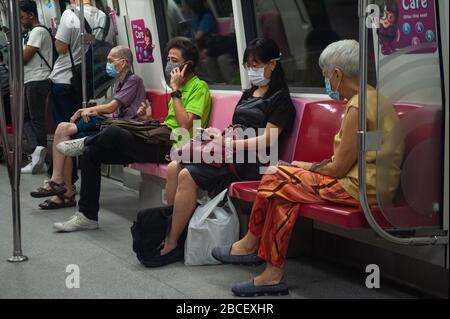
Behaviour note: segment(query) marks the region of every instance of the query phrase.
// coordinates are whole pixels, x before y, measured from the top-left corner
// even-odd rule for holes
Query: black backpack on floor
[[[131,232],[133,239],[133,250],[136,254],[139,261],[145,266],[147,260],[159,254],[161,249],[161,244],[165,239],[171,224],[173,211],[173,207],[162,207],[158,208],[155,208],[143,210],[138,213],[137,220],[131,228]],[[178,243],[179,247],[184,250],[184,246],[187,235],[186,231],[181,237]]]

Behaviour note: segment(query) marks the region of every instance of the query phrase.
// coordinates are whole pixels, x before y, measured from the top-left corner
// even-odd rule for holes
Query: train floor
[[[124,189],[119,183],[103,178],[100,219],[100,230],[67,234],[56,233],[51,229],[54,222],[62,221],[74,214],[75,209],[68,209],[51,212],[45,212],[38,209],[39,200],[30,197],[29,192],[42,184],[44,175],[33,176],[27,175],[22,176],[21,186],[22,239],[24,253],[30,258],[26,263],[14,264],[6,262],[12,251],[12,222],[10,189],[6,167],[2,164],[0,168],[0,299],[18,298],[31,299],[49,298],[54,299],[64,298],[75,299],[117,298],[124,299],[145,298],[158,299],[162,298],[181,299],[227,299],[233,297],[230,290],[232,284],[248,280],[264,269],[229,266],[188,267],[181,263],[158,269],[147,269],[140,265],[131,248],[132,241],[130,231],[130,227],[138,210],[138,193]],[[286,266],[286,279],[290,288],[290,295],[286,298],[368,298],[372,299],[401,298],[417,298],[408,291],[396,286],[383,282],[380,290],[368,290],[365,285],[365,274],[312,258],[305,257],[300,259],[288,260]],[[68,265],[77,265],[80,272],[80,287],[76,289],[67,289],[66,280],[72,273],[66,272]]]

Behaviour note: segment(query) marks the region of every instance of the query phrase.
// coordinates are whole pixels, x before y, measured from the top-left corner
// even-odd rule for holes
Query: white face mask
[[[261,86],[265,86],[270,83],[270,79],[266,79],[265,76],[265,67],[261,67],[263,68],[248,68],[248,76],[250,81],[252,85],[260,87]]]

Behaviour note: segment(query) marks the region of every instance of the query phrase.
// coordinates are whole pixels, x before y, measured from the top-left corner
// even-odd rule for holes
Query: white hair
[[[321,69],[327,73],[331,72],[337,68],[341,70],[344,74],[352,78],[359,78],[359,43],[354,40],[340,40],[342,41],[335,42],[329,45],[322,53],[319,59],[319,65]]]

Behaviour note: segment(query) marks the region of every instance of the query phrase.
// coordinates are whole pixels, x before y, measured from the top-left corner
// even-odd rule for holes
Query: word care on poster
[[[381,8],[382,16],[380,20],[380,27],[377,32],[382,54],[389,55],[401,49],[417,47],[417,50],[408,51],[411,54],[434,53],[437,49],[437,34],[436,21],[435,0],[385,0]]]
[[[142,18],[138,20],[131,20],[131,27],[133,35],[134,45],[135,49],[136,59],[138,63],[153,63],[154,61],[153,53],[155,46],[153,43],[152,35],[150,29],[145,26],[145,22]]]

